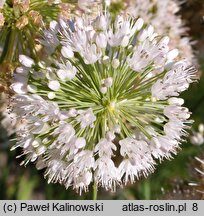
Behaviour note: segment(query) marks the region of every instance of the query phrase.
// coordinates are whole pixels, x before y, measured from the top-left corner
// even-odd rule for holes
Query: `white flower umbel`
[[[137,20],[119,15],[114,22],[109,15],[102,15],[94,19],[80,18],[67,22],[60,20],[55,36],[61,45],[54,50],[53,57],[49,57],[50,62],[40,62],[33,65],[33,61],[25,57],[19,59],[23,64],[21,69],[22,73],[15,74],[21,78],[15,79],[11,87],[16,93],[12,102],[13,110],[19,118],[24,119],[27,123],[24,129],[19,131],[16,147],[22,147],[24,152],[27,156],[24,163],[35,161],[38,169],[46,168],[45,174],[49,182],[59,182],[67,188],[71,186],[79,192],[86,191],[94,180],[96,186],[101,186],[108,190],[115,190],[116,186],[133,182],[141,176],[145,176],[154,171],[155,159],[171,158],[176,153],[183,138],[187,135],[186,130],[188,126],[190,114],[187,108],[182,107],[183,100],[175,97],[188,88],[189,84],[195,80],[195,70],[185,61],[173,62],[174,56],[168,46],[169,38],[156,35],[152,26],[143,26],[144,21],[140,18]],[[28,85],[33,85],[30,92]],[[168,60],[170,55],[172,62]]]

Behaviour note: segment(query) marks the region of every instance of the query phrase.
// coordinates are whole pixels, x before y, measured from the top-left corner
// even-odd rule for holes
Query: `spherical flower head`
[[[72,21],[67,22],[62,20],[50,26],[50,30],[55,32],[55,37],[60,45],[56,48],[52,48],[53,55],[45,62],[34,62],[28,57],[20,56],[21,67],[18,69],[11,88],[17,93],[13,98],[13,111],[27,122],[24,130],[19,131],[16,147],[22,147],[27,159],[22,163],[26,164],[30,161],[35,161],[38,168],[45,168],[45,174],[49,182],[64,184],[66,188],[71,186],[79,192],[87,191],[92,181],[108,190],[114,191],[117,185],[132,183],[142,175],[146,176],[153,171],[157,159],[171,158],[172,154],[176,154],[183,137],[187,135],[186,130],[190,115],[188,109],[182,106],[184,101],[178,98],[179,94],[188,88],[190,83],[195,80],[195,69],[186,61],[175,62],[168,46],[169,38],[156,35],[152,26],[144,26],[142,18],[136,19],[120,15],[113,21],[108,14],[102,14],[94,19],[79,17]],[[37,145],[33,144],[37,139]]]

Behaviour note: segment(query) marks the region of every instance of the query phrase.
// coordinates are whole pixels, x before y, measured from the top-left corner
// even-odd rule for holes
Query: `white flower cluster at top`
[[[174,60],[178,52],[169,48],[169,38],[160,36],[155,32],[153,27],[144,25],[143,19],[134,19],[121,15],[112,20],[108,14],[102,14],[95,18],[77,17],[72,21],[51,22],[50,29],[46,30],[42,42],[50,53],[49,62],[37,62],[26,56],[20,55],[19,60],[22,66],[17,68],[13,83],[11,87],[16,93],[12,99],[13,111],[20,118],[26,122],[24,129],[19,130],[16,144],[13,148],[22,147],[25,160],[21,163],[26,165],[29,161],[35,162],[38,169],[45,169],[45,175],[49,182],[65,184],[66,188],[71,186],[80,192],[88,190],[89,185],[93,182],[107,190],[115,190],[116,186],[133,182],[142,175],[146,176],[153,171],[157,159],[171,158],[176,153],[188,127],[190,113],[187,108],[183,107],[184,100],[176,97],[182,92],[188,88],[195,78],[195,70],[186,60],[177,62]],[[58,56],[59,48],[61,52]]]

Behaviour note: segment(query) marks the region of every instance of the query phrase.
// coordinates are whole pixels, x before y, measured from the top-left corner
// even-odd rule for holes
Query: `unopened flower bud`
[[[115,133],[120,134],[121,130],[120,125],[114,125],[113,130]]]
[[[32,93],[36,93],[37,91],[37,87],[31,84],[29,84],[27,88],[28,91]]]
[[[25,15],[24,15],[20,17],[16,23],[16,27],[20,30],[24,28],[29,22],[29,20],[27,16]]]
[[[109,142],[110,141],[114,140],[116,136],[115,135],[113,132],[110,131],[106,133],[106,138]]]
[[[107,64],[111,61],[110,60],[109,56],[104,56],[102,60],[103,62],[103,64]]]
[[[19,62],[24,66],[28,68],[31,68],[34,63],[33,59],[32,59],[29,57],[24,55],[20,55],[19,58]]]
[[[181,98],[171,97],[173,98],[169,98],[168,101],[170,105],[174,105],[172,104],[177,105],[183,105],[184,104],[184,100]]]
[[[86,140],[82,137],[78,138],[77,138],[75,142],[75,145],[78,149],[83,148],[86,144]]]
[[[102,94],[105,94],[107,91],[107,87],[101,87],[100,90]]]
[[[45,146],[41,145],[42,146],[37,147],[36,152],[39,157],[40,155],[44,154],[47,149]]]
[[[48,98],[51,100],[55,98],[56,96],[57,95],[53,92],[49,92],[48,94]]]
[[[112,66],[115,70],[116,69],[119,67],[120,63],[121,62],[117,59],[113,59],[112,62]]]
[[[33,10],[29,12],[29,16],[30,16],[34,24],[38,26],[42,26],[43,24],[43,19],[40,13],[36,11]]]
[[[57,80],[53,80],[48,83],[48,87],[52,90],[55,91],[59,90],[60,86],[60,84]]]
[[[32,146],[35,148],[39,147],[42,142],[40,138],[37,138],[32,142]]]

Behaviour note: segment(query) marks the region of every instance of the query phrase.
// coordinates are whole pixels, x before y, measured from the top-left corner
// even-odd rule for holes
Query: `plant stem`
[[[144,199],[146,200],[150,200],[151,199],[151,195],[150,184],[149,180],[146,180],[144,183]]]
[[[1,64],[4,61],[12,62],[13,54],[13,53],[15,49],[14,43],[15,45],[16,32],[15,30],[11,28],[7,35],[6,41],[4,45],[4,47],[0,61]]]
[[[97,200],[97,187],[96,182],[94,182],[93,187],[93,194],[92,198],[93,200]]]

